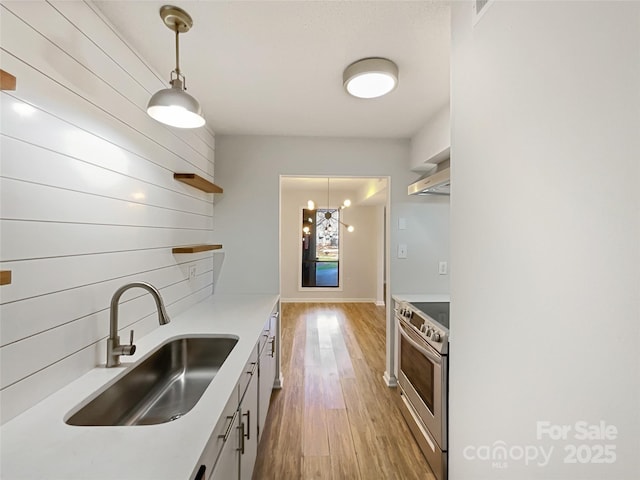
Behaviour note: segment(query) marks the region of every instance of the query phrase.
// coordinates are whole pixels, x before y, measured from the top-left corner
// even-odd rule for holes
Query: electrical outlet
[[[195,281],[196,273],[196,265],[194,264],[190,265],[189,266],[189,279],[188,279],[191,284]]]
[[[440,261],[439,263],[439,267],[438,271],[440,275],[446,275],[448,272],[448,266],[446,261]]]

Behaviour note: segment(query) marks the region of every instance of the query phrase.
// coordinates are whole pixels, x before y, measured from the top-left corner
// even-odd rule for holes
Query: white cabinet
[[[214,479],[219,480],[233,478],[237,478],[237,470],[238,458],[235,452],[239,445],[237,433],[237,428],[239,423],[238,416],[238,406],[237,385],[223,410],[221,417],[218,420],[205,449],[201,455],[199,463],[192,476],[193,480],[199,480]],[[229,462],[228,458],[231,454],[235,458],[236,470],[236,475],[229,477],[217,474],[221,470],[228,471],[228,466],[220,468],[220,464]]]
[[[218,433],[217,440],[221,449],[212,474],[209,480],[250,480],[257,453],[257,416],[258,394],[258,344],[256,344],[245,366],[236,391],[229,402],[232,406],[232,411],[226,416],[225,429],[222,434]]]
[[[195,480],[251,480],[257,453],[258,442],[266,420],[271,394],[277,375],[279,348],[278,336],[279,332],[278,322],[279,302],[274,308],[261,333],[246,363],[233,394],[226,405],[223,415],[218,421],[198,465],[191,478]]]
[[[240,444],[239,445],[240,433],[239,412],[237,408],[231,418],[227,417],[228,425],[222,437],[218,437],[222,440],[223,444],[212,474],[208,480],[227,480],[239,478],[239,459],[238,459]]]
[[[276,361],[278,348],[277,337],[279,313],[277,309],[272,314],[265,325],[261,339],[264,339],[264,344],[260,352],[259,367],[259,373],[258,377],[259,383],[258,427],[258,439],[261,438],[269,407],[271,395],[274,385],[276,374]]]
[[[245,391],[240,403],[239,407],[241,427],[240,432],[242,436],[240,440],[240,480],[251,480],[254,466],[257,454],[258,436],[258,378],[257,346],[255,353],[256,359],[247,364],[247,373],[250,377]]]

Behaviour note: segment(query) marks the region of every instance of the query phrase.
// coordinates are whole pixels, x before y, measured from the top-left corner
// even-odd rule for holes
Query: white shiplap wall
[[[119,286],[132,281],[148,281],[159,288],[170,315],[175,315],[213,293],[214,254],[172,255],[172,246],[213,242],[213,196],[173,180],[173,171],[193,172],[213,181],[214,135],[205,128],[187,132],[163,126],[145,115],[146,103],[153,92],[166,87],[166,79],[152,70],[122,39],[91,3],[76,1],[1,2],[0,7],[0,58],[2,69],[17,77],[17,90],[1,92],[0,269],[12,271],[13,283],[0,287],[0,407],[2,424],[105,360],[110,297]],[[122,297],[120,323],[124,336],[133,327],[137,338],[158,327],[154,301],[142,289],[133,289]],[[188,282],[188,266],[196,264],[196,281]]]

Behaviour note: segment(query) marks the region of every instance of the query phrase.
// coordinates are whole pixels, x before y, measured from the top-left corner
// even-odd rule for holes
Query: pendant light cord
[[[330,190],[329,185],[330,179],[328,176],[327,181],[327,209],[330,210],[330,196],[329,194]]]

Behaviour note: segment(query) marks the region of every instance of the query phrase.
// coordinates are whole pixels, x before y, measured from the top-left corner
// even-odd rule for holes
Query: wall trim
[[[394,388],[398,386],[397,379],[394,375],[390,375],[386,370],[383,375],[383,379],[386,385],[390,388]]]
[[[281,298],[281,303],[371,303],[378,304],[373,298],[364,299],[352,298]]]

